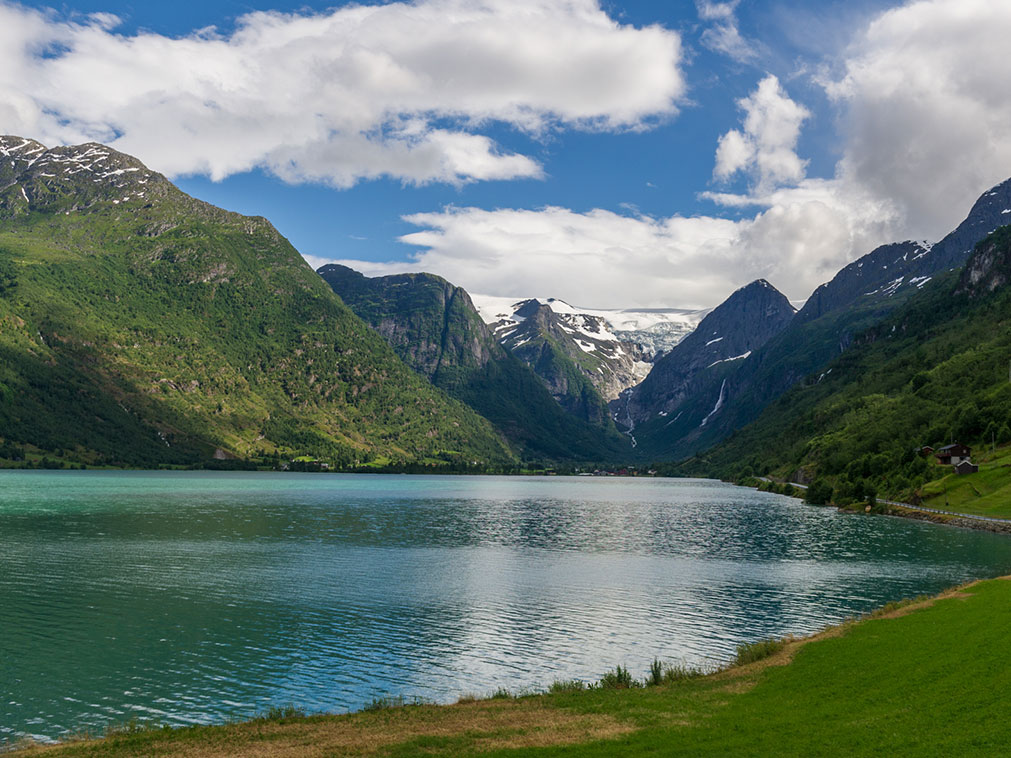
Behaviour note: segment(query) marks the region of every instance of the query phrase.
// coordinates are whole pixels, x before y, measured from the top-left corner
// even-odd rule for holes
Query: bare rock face
[[[352,309],[386,339],[408,365],[438,384],[442,374],[464,368],[482,368],[490,360],[499,358],[505,353],[478,315],[466,291],[433,274],[406,274],[369,278],[345,266],[330,264],[319,269],[318,273]]]
[[[796,313],[787,298],[764,279],[760,279],[738,290],[704,318],[695,331],[657,361],[652,370],[642,383],[628,392],[627,396],[612,406],[620,422],[630,427],[678,412],[685,403],[693,403],[701,391],[708,388],[717,374],[724,374],[727,367],[743,361],[786,327]],[[707,408],[712,406],[708,392],[703,392]]]
[[[522,352],[511,352],[509,343],[503,345],[479,314],[466,291],[433,274],[406,274],[369,278],[347,267],[333,264],[320,268],[318,272],[332,290],[391,345],[404,362],[452,396],[489,418],[525,455],[541,457],[601,459],[627,454],[625,441],[613,426],[598,392],[559,346],[568,336],[535,301],[523,311],[522,322],[542,334],[544,338],[519,345]]]
[[[658,349],[674,345],[693,329],[699,318],[694,311],[667,310],[647,311],[612,311],[579,309],[555,298],[510,300],[503,298],[478,297],[477,301],[482,316],[505,347],[535,370],[550,388],[558,401],[580,414],[588,411],[588,386],[600,401],[593,403],[602,417],[607,416],[601,405],[619,396],[623,390],[640,382],[649,371]]]
[[[587,378],[604,400],[613,399],[626,387],[639,381],[649,370],[649,357],[639,344],[618,339],[602,317],[580,313],[558,313],[552,308],[552,304],[533,299],[521,303],[509,319],[496,325],[496,333],[506,347],[531,366],[538,366],[546,350],[556,351],[570,360],[578,371]],[[568,392],[565,375],[543,376],[549,385],[555,384],[557,393]]]
[[[1006,226],[997,230],[979,243],[967,262],[956,290],[960,294],[967,294],[972,297],[978,297],[995,291],[1007,285],[1011,279],[1011,227]]]

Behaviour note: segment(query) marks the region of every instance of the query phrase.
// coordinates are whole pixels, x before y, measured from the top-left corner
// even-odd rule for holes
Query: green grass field
[[[46,748],[28,748],[24,755],[71,756],[369,756],[858,756],[986,756],[1006,754],[1011,746],[1011,707],[1004,696],[1011,684],[1011,668],[1004,663],[1011,652],[1011,581],[1000,579],[977,583],[930,600],[885,609],[865,619],[836,627],[807,640],[792,642],[763,660],[672,684],[620,690],[594,689],[517,698],[502,697],[447,706],[413,706],[382,709],[344,716],[282,717],[222,726],[120,733],[104,740],[86,741]]]

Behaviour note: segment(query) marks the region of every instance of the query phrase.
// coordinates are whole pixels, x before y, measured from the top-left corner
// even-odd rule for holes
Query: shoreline
[[[934,511],[928,511],[919,509],[914,506],[888,502],[889,508],[882,515],[921,521],[947,526],[1001,534],[1011,534],[1011,520],[1003,520],[990,517],[974,516],[970,514],[941,513]]]
[[[23,742],[0,747],[0,755],[117,756],[151,755],[219,758],[223,755],[261,755],[301,757],[324,755],[386,755],[400,747],[395,754],[468,755],[492,750],[576,749],[593,746],[598,754],[621,756],[649,751],[650,737],[670,745],[669,729],[677,729],[682,739],[702,736],[704,745],[719,742],[727,732],[705,722],[717,718],[736,696],[767,684],[769,669],[778,669],[777,678],[792,678],[801,691],[822,686],[822,677],[811,676],[809,662],[821,658],[833,667],[840,658],[862,664],[863,656],[916,655],[916,645],[900,645],[905,633],[879,643],[885,625],[907,628],[922,614],[941,615],[949,625],[963,624],[962,602],[975,601],[976,613],[994,608],[995,586],[1003,595],[1011,591],[1011,575],[959,584],[934,595],[893,601],[860,616],[846,619],[807,636],[765,640],[738,647],[737,659],[708,672],[670,667],[671,676],[615,681],[615,672],[607,672],[597,684],[557,681],[545,691],[514,695],[502,690],[485,698],[463,697],[453,704],[439,705],[401,699],[381,701],[356,712],[308,714],[294,706],[276,708],[244,721],[219,724],[170,727],[132,723],[111,728],[102,737],[74,736],[53,744]],[[843,698],[837,704],[844,715],[868,701],[880,721],[880,708],[872,694],[858,687],[859,699]],[[749,734],[743,745],[749,751],[767,726],[761,715],[752,722],[735,722]],[[817,715],[795,712],[815,732],[838,722]],[[886,687],[893,681],[868,670],[869,682]],[[820,650],[807,652],[799,664],[797,654],[809,644]],[[901,665],[905,676],[916,673],[908,661]],[[846,744],[838,744],[836,755],[850,755]],[[926,640],[936,637],[934,625],[928,625]],[[851,717],[868,725],[865,714]],[[778,715],[791,711],[771,705]],[[839,643],[849,646],[849,653],[839,651]],[[656,709],[643,719],[643,709]],[[887,719],[889,735],[896,726]],[[683,754],[696,754],[687,744]],[[739,755],[728,750],[713,754]],[[948,729],[940,719],[938,729]]]
[[[590,478],[587,474],[549,473],[543,471],[497,472],[423,471],[419,472],[371,471],[360,470],[290,471],[275,469],[156,468],[141,468],[91,467],[83,469],[50,469],[30,467],[0,467],[0,472],[36,472],[73,474],[83,472],[116,473],[185,473],[294,474],[380,476],[524,477],[563,478]],[[920,508],[911,504],[880,499],[877,508],[868,512],[858,507],[829,505],[840,512],[857,515],[882,515],[999,534],[1011,534],[1011,519],[1006,519],[931,509]],[[669,479],[674,480],[697,479],[715,481],[765,492],[759,484],[750,484],[707,477],[673,477],[649,475],[610,474],[591,476],[595,479]],[[790,482],[780,482],[755,476],[759,482],[791,487],[802,492],[807,489],[806,485]],[[807,505],[803,495],[772,493],[799,500]],[[814,507],[827,507],[811,504]]]
[[[904,594],[913,594],[929,588],[928,592],[940,590],[942,586],[964,581],[967,577],[994,574],[1007,573],[1009,564],[1003,559],[999,561],[989,561],[984,564],[966,563],[966,568],[957,572],[956,574],[949,574],[949,580],[935,584],[921,584],[922,578],[918,580],[909,582],[901,589],[897,588],[894,592],[889,592],[880,597],[877,603],[872,602],[868,603],[865,599],[863,603],[854,607],[849,613],[854,614],[862,613],[866,610],[873,606],[879,605],[885,601],[900,597]],[[821,522],[825,524],[835,523],[837,529],[840,524],[843,530],[850,531],[854,529],[858,532],[868,532],[873,533],[886,532],[910,533],[915,537],[917,533],[928,543],[932,540],[931,535],[926,531],[920,531],[914,528],[911,533],[908,528],[903,529],[898,526],[886,529],[887,525],[881,524],[878,528],[873,525],[877,522],[850,522],[850,527],[844,526],[847,522],[836,519],[829,513],[824,513],[819,518],[818,514],[810,513],[806,518],[803,514],[807,511],[793,511],[793,519],[801,523],[805,521],[809,521],[813,517],[815,522]],[[721,496],[725,496],[724,501],[751,502],[757,501],[759,505],[759,512],[770,510],[784,512],[787,516],[791,512],[789,508],[783,504],[786,508],[785,512],[782,508],[776,508],[775,503],[776,498],[771,498],[767,499],[763,498],[756,499],[746,496],[741,493],[734,494],[733,490],[727,490],[725,493],[721,491]],[[946,538],[943,533],[936,533],[933,538],[946,544],[949,540],[953,542],[963,542],[973,545],[977,545],[981,543],[988,544],[996,547],[999,552],[996,554],[1006,558],[1006,550],[1001,550],[1002,545],[997,543],[990,543],[989,538],[982,539],[978,538],[958,537],[957,533],[953,535],[949,533]],[[742,633],[740,638],[745,639],[752,639],[751,635],[768,634],[774,629],[780,634],[784,634],[792,631],[789,626],[783,627],[758,625],[749,627]],[[632,660],[633,664],[636,668],[633,676],[639,676],[643,673],[640,667],[647,663],[643,658],[641,649],[630,648],[626,647],[622,654],[629,656]],[[601,669],[594,665],[593,659],[597,660],[599,665],[600,658],[597,656],[592,656],[588,662],[590,665],[584,669],[584,674],[590,674],[588,678],[592,680],[595,675],[604,673]],[[691,484],[690,480],[669,481],[659,486],[665,490],[674,491],[686,484]],[[719,491],[723,489],[717,480],[703,480],[703,484],[708,488],[713,488]],[[535,677],[532,678],[531,684],[540,688],[547,684],[542,677]],[[625,479],[626,484],[617,483],[623,490],[630,487],[636,490],[637,486]],[[770,623],[774,623],[777,616],[784,618],[789,618],[789,616],[783,616],[782,613],[773,613],[769,619]],[[223,699],[228,696],[227,689],[231,689],[231,686],[226,689],[221,691],[217,699]],[[192,476],[194,472],[174,472],[182,476]],[[135,724],[125,726],[126,729],[139,727],[143,727],[143,723],[139,725]],[[663,642],[663,638],[669,636],[669,632],[662,632],[659,639]],[[725,656],[719,656],[725,659],[730,657],[731,650],[725,650]],[[117,473],[111,476],[121,479],[125,479],[124,475]],[[544,486],[548,486],[547,481],[542,484],[537,485],[537,489],[543,489]],[[64,474],[68,480],[74,479],[74,474]],[[795,491],[780,486],[779,489],[800,494]],[[203,710],[206,712],[215,706],[208,704]],[[447,484],[450,481],[444,477],[436,477]],[[251,482],[256,481],[256,477],[250,476],[246,481]],[[872,557],[878,557],[883,554],[876,550]],[[406,487],[411,489],[415,486],[407,482]],[[296,477],[296,480],[301,479],[305,482],[307,479],[303,477]],[[402,681],[396,686],[401,687],[405,684]],[[763,500],[767,504],[763,507],[760,505]],[[550,648],[544,651],[550,656]],[[505,699],[508,695],[503,695],[498,699]],[[595,487],[600,486],[592,483],[589,487]],[[518,700],[514,697],[508,696],[510,700]],[[482,487],[481,483],[475,483],[475,486]],[[248,710],[246,714],[247,719],[251,714]],[[333,688],[332,692],[336,693],[340,691]],[[450,697],[456,696],[450,693],[446,693]],[[224,673],[219,667],[218,673]],[[358,705],[368,700],[359,701]],[[79,481],[84,477],[80,477],[75,480]],[[74,489],[73,484],[68,489]],[[874,572],[875,578],[879,572]],[[564,669],[559,668],[558,671],[564,671]],[[387,479],[386,481],[390,482],[394,480]],[[271,474],[273,478],[277,474]],[[657,485],[645,485],[648,487]],[[654,649],[666,649],[662,647]],[[553,696],[559,693],[553,692]],[[864,523],[863,527],[858,525]],[[608,663],[615,663],[613,660]],[[831,555],[831,553],[826,553],[826,555]],[[458,694],[461,690],[457,689]],[[840,615],[834,618],[840,618]],[[121,726],[121,730],[125,728]],[[263,707],[262,704],[258,707]],[[865,595],[866,598],[870,596]]]
[[[876,509],[868,511],[858,504],[851,506],[842,506],[832,505],[826,506],[810,504],[814,507],[834,507],[839,512],[857,515],[881,515],[927,522],[940,525],[1001,534],[1011,534],[1011,519],[1005,519],[924,508],[920,508],[911,504],[881,499],[877,501],[878,505]],[[791,482],[779,482],[759,477],[755,477],[763,482],[785,486],[805,491],[808,486]],[[760,485],[742,485],[735,482],[726,482],[763,491]],[[807,504],[805,499],[798,495],[782,495],[797,499]]]

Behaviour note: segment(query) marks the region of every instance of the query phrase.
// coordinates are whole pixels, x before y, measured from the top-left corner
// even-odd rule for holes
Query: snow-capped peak
[[[551,297],[522,298],[471,294],[471,298],[483,320],[498,329],[507,324],[519,324],[524,318],[516,313],[523,306],[531,301],[547,306],[556,314],[569,317],[564,322],[569,329],[597,339],[634,342],[640,344],[651,354],[669,350],[691,332],[709,311],[671,308],[641,308],[607,309],[574,306],[563,300]]]

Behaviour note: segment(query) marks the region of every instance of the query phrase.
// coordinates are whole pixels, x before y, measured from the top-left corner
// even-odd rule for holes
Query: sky
[[[266,216],[314,266],[338,261],[371,275],[416,271],[434,272],[477,294],[554,297],[587,307],[710,308],[753,279],[766,278],[793,300],[801,300],[842,266],[887,241],[936,240],[955,227],[981,192],[1011,176],[1011,58],[1003,52],[1011,33],[1011,2],[988,0],[923,0],[903,4],[878,0],[440,0],[360,3],[211,0],[0,2],[0,130],[54,145],[98,141],[134,155],[196,197],[237,212]]]

